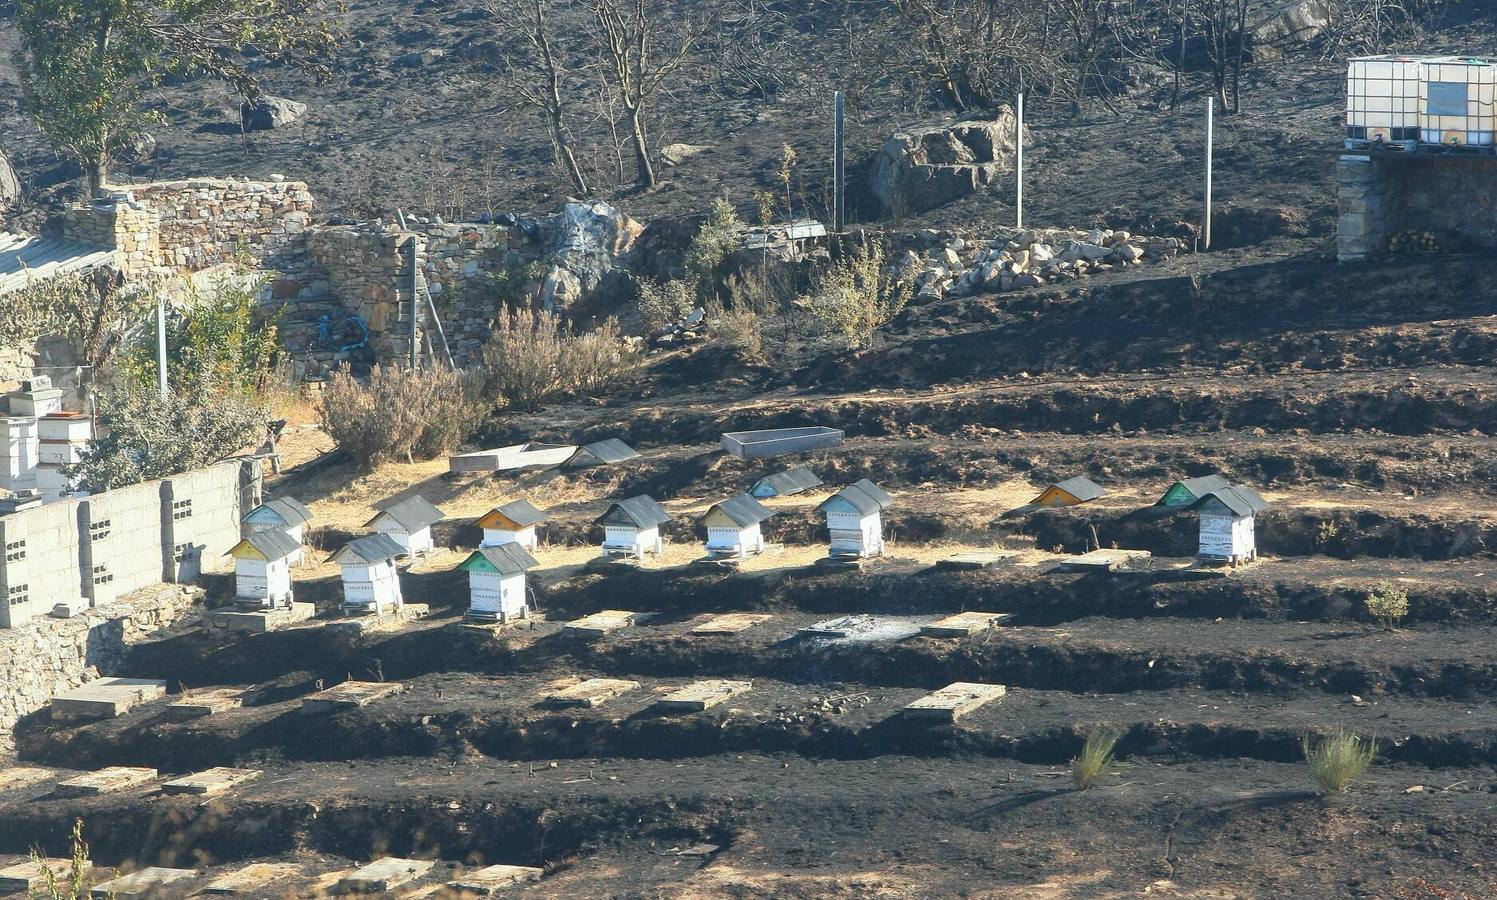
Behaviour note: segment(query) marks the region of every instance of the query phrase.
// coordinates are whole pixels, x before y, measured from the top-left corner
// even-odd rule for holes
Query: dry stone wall
[[[1453,249],[1497,247],[1497,159],[1479,158],[1346,154],[1338,162],[1338,258],[1346,262],[1388,250],[1390,240],[1410,232],[1432,234],[1437,247]]]

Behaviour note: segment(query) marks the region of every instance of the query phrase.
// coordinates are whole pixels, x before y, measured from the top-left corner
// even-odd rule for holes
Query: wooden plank
[[[156,768],[117,766],[82,774],[58,783],[54,791],[57,797],[74,797],[93,796],[126,790],[150,782],[159,776]]]
[[[537,867],[495,864],[467,873],[447,883],[447,886],[457,891],[482,896],[487,896],[501,892],[518,884],[539,880],[544,871]]]
[[[562,631],[565,635],[584,638],[596,638],[635,624],[641,619],[641,614],[625,610],[604,610],[565,624]]]
[[[544,698],[546,705],[558,707],[581,707],[592,708],[640,687],[639,682],[631,680],[604,678],[591,678],[570,686],[552,691],[546,694]]]
[[[177,885],[173,892],[186,886],[181,883],[197,878],[196,870],[150,866],[96,885],[92,888],[91,896],[97,900],[143,900],[162,896],[168,885]]]
[[[708,619],[692,628],[690,633],[700,635],[721,635],[738,633],[773,618],[770,614],[732,613],[716,616]]]
[[[242,868],[217,877],[201,890],[202,895],[250,895],[266,890],[267,886],[278,884],[302,874],[300,867],[294,864],[282,863],[252,863]]]
[[[55,779],[58,773],[55,769],[32,766],[19,766],[0,770],[0,792],[28,786],[44,781]]]
[[[904,707],[904,715],[919,718],[929,718],[952,722],[993,700],[1003,696],[1007,692],[1004,685],[956,682]]]
[[[741,681],[713,679],[696,682],[658,699],[655,705],[660,709],[666,711],[702,711],[718,705],[736,696],[751,690],[752,685],[751,681]]]
[[[58,884],[66,884],[71,873],[73,860],[65,858],[54,858],[32,859],[27,858],[10,864],[0,868],[0,893],[30,892],[35,889],[44,888],[46,884],[46,872],[50,872]],[[91,869],[91,863],[87,860],[82,860],[80,869],[86,875]]]
[[[243,690],[235,688],[216,688],[185,693],[165,707],[165,717],[173,721],[183,721],[210,716],[240,708],[243,702]]]
[[[165,782],[162,786],[163,793],[171,795],[185,794],[198,795],[216,795],[259,778],[261,774],[260,770],[244,769],[225,767],[215,767],[207,770]]]
[[[399,692],[403,686],[397,682],[370,682],[349,680],[330,688],[305,696],[300,707],[304,713],[321,713],[362,707]]]
[[[433,861],[391,857],[385,857],[360,868],[340,879],[337,888],[342,893],[378,893],[389,892],[400,886],[425,876],[435,866]]]
[[[920,632],[923,636],[943,638],[965,637],[996,626],[1011,618],[1013,614],[988,612],[969,611],[952,615],[921,627]]]

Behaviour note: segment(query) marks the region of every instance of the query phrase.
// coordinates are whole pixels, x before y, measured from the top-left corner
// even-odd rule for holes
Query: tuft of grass
[[[1112,769],[1114,761],[1114,751],[1121,734],[1111,729],[1090,732],[1080,753],[1070,761],[1070,774],[1076,790],[1081,791],[1087,790],[1103,775]]]
[[[70,865],[61,879],[48,867],[43,865],[44,855],[36,847],[30,851],[30,860],[42,871],[44,883],[41,892],[33,892],[30,896],[51,900],[84,900],[90,896],[88,877],[90,871],[89,848],[83,837],[83,823],[81,819],[75,819],[71,835]]]
[[[1305,759],[1314,777],[1326,794],[1341,794],[1371,767],[1377,752],[1376,738],[1363,739],[1343,729],[1338,729],[1331,734],[1317,738],[1307,734],[1301,741]]]

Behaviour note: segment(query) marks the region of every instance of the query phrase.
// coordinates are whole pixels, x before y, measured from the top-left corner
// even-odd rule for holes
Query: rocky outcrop
[[[1326,0],[1275,0],[1259,4],[1250,10],[1248,28],[1254,55],[1260,58],[1280,55],[1289,48],[1315,40],[1329,25],[1331,10]]]
[[[563,269],[576,279],[576,296],[596,290],[611,272],[623,266],[623,260],[632,250],[644,226],[608,203],[601,201],[590,202],[568,201],[551,221],[542,223],[548,236],[542,257],[555,268]],[[559,276],[547,280],[553,283],[552,299],[573,295],[572,286]],[[566,307],[556,306],[558,312]]]
[[[993,183],[1014,165],[1016,119],[1013,110],[1005,104],[992,118],[960,120],[954,123],[921,127],[895,133],[884,145],[875,162],[870,189],[886,211],[897,214],[918,212],[938,207]]]
[[[307,108],[306,104],[285,98],[265,95],[254,101],[246,101],[241,108],[243,126],[246,131],[275,129],[291,124],[300,119],[306,112]]]

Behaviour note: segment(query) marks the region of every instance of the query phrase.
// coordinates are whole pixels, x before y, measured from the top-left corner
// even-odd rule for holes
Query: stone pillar
[[[1363,260],[1383,246],[1393,225],[1392,201],[1390,196],[1392,175],[1390,169],[1369,155],[1348,154],[1340,157],[1337,165],[1338,203],[1337,258],[1342,262]]]

